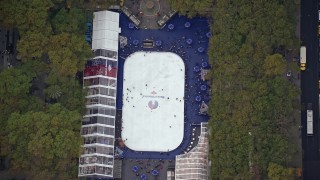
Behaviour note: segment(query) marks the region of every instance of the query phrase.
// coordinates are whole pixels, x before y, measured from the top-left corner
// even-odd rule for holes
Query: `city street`
[[[301,2],[301,46],[306,46],[307,52],[306,56],[307,62],[307,70],[301,72],[301,102],[302,104],[301,109],[302,137],[303,159],[303,179],[313,180],[319,179],[320,175],[319,142],[319,108],[318,99],[319,95],[318,88],[318,73],[319,69],[318,64],[318,39],[317,35],[318,23],[318,0],[305,0]],[[313,136],[307,136],[307,125],[306,120],[307,122],[306,112],[308,103],[312,103],[313,117],[313,129],[314,133]]]

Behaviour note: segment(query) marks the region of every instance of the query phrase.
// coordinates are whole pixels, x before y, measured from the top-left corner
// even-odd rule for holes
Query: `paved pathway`
[[[169,160],[149,159],[143,159],[139,160],[133,159],[124,159],[122,163],[122,179],[129,180],[136,179],[134,178],[141,179],[140,177],[143,173],[144,174],[146,175],[148,180],[162,180],[166,179],[166,172],[168,168],[174,168],[174,164],[175,164],[174,160]],[[159,173],[158,176],[154,176],[150,173],[153,169],[157,169]],[[136,173],[132,171],[133,166],[138,166],[139,168],[138,172]]]
[[[159,27],[157,23],[157,22],[163,15],[168,13],[170,11],[170,7],[166,0],[126,0],[124,5],[130,9],[133,13],[141,22],[142,23],[138,26],[141,28],[154,29],[158,29]],[[151,8],[146,7],[151,3],[153,4],[152,8]]]

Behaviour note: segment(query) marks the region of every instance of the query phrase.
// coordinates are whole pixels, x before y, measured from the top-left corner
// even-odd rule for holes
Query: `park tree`
[[[76,110],[83,115],[85,108],[84,104],[85,106],[86,100],[85,102],[86,89],[83,89],[83,87],[80,83],[79,85],[79,80],[74,78],[70,78],[66,81],[68,82],[64,82],[61,87],[61,97],[57,101],[64,105],[67,109],[72,110]],[[72,91],[69,90],[72,89]]]
[[[193,17],[199,14],[200,15],[209,15],[211,11],[213,3],[213,0],[190,0],[170,0],[168,1],[171,6],[171,8],[178,11],[180,15],[186,15],[189,17]]]
[[[21,65],[14,67],[17,68],[27,75],[33,77],[33,78],[37,78],[39,76],[43,73],[48,73],[50,69],[49,68],[48,64],[45,62],[39,60],[41,59],[38,59],[34,61],[29,61],[23,62]]]
[[[111,4],[112,5],[116,5],[117,3],[117,1],[115,0],[79,0],[66,0],[66,7],[68,8],[72,8],[74,7],[89,10],[105,10],[109,8]]]
[[[286,168],[278,164],[274,163],[271,162],[268,167],[268,179],[273,180],[291,180],[295,178],[295,172],[294,168]]]
[[[29,30],[21,34],[21,37],[17,44],[18,53],[21,58],[23,61],[42,58],[47,51],[48,50],[49,38],[50,36],[46,33],[42,33],[38,31],[33,31]]]
[[[48,49],[48,53],[50,61],[50,66],[51,70],[55,72],[59,76],[73,76],[79,71],[83,71],[85,63],[88,58],[91,57],[91,51],[90,47],[84,40],[82,36],[74,34],[62,33],[61,34],[55,35],[51,37]]]
[[[88,1],[84,2],[84,7],[87,9],[93,9],[91,10],[98,9],[108,9],[112,4],[114,5],[118,2],[115,0],[86,0]]]
[[[61,98],[61,89],[59,85],[53,85],[49,86],[46,90],[46,94],[49,99],[53,99],[55,100],[59,98],[60,96]]]
[[[52,24],[54,31],[56,34],[64,32],[67,33],[75,33],[83,35],[84,34],[86,29],[85,28],[86,17],[85,12],[84,10],[76,8],[64,9],[66,8],[61,8],[58,13],[54,16],[52,20]]]
[[[0,136],[1,142],[0,140],[1,151],[2,155],[6,155],[10,153],[7,142],[8,137],[7,136],[6,130],[8,119],[11,113],[16,112],[25,112],[29,110],[38,109],[42,109],[42,103],[40,99],[36,97],[30,95],[30,89],[32,85],[33,74],[26,71],[23,66],[18,68],[10,68],[5,70],[0,73],[0,78],[2,79],[0,82],[0,107],[1,111],[0,116]]]
[[[0,87],[1,85],[0,92],[0,100],[1,102],[5,102],[8,98],[10,98],[14,96],[18,96],[22,97],[26,96],[29,92],[29,88],[31,87],[31,83],[32,77],[26,74],[20,70],[16,68],[11,68],[5,70],[0,73],[0,77],[3,79],[0,82]]]
[[[39,103],[36,97],[30,97],[30,89],[32,85],[32,80],[34,77],[20,69],[16,68],[11,68],[5,70],[0,73],[0,78],[3,78],[0,82],[0,102],[1,112],[0,117],[3,126],[0,127],[4,128],[5,126],[6,120],[9,115],[13,112],[17,111],[18,112],[24,112],[29,109],[33,109],[33,107],[38,107]],[[34,102],[34,104],[31,103]]]
[[[91,50],[83,37],[85,30],[85,23],[86,17],[82,9],[85,5],[84,1],[77,1],[76,6],[68,7],[67,3],[71,1],[55,0],[3,0],[0,4],[0,23],[2,27],[11,28],[17,28],[20,36],[17,45],[18,56],[23,60],[19,65],[0,72],[0,106],[1,110],[0,117],[0,139],[1,155],[6,155],[11,159],[13,169],[30,172],[30,179],[77,179],[77,163],[81,142],[80,130],[81,122],[81,114],[85,106],[84,90],[76,77],[76,73],[83,70],[85,62],[91,55]],[[55,101],[51,101],[45,105],[43,94],[51,96]],[[55,80],[46,81],[42,80],[53,76]]]
[[[79,113],[83,113],[85,101],[85,97],[86,91],[79,82],[79,79],[74,77],[62,77],[58,76],[54,71],[50,72],[46,80],[46,84],[49,86],[45,89],[46,98],[49,102],[53,100],[59,103],[65,107],[69,110],[75,110],[79,112]]]
[[[9,119],[7,132],[12,150],[10,155],[13,163],[13,167],[27,170],[31,172],[31,179],[71,179],[76,177],[77,170],[73,168],[77,165],[75,159],[79,156],[81,142],[80,129],[81,114],[75,111],[69,111],[59,104],[50,105],[45,111],[31,111],[24,113],[12,113]]]
[[[209,113],[211,117],[209,122],[210,130],[210,158],[213,162],[211,167],[212,177],[224,179],[236,178],[245,179],[258,179],[267,177],[269,163],[273,162],[282,165],[291,160],[292,149],[296,149],[288,141],[288,134],[286,130],[292,123],[290,116],[294,109],[299,92],[295,86],[285,78],[285,74],[287,66],[283,56],[276,52],[282,48],[292,48],[294,44],[294,32],[292,28],[283,29],[283,26],[294,26],[289,17],[290,13],[286,10],[285,3],[278,1],[227,1],[219,0],[215,1],[213,15],[214,22],[213,30],[208,53],[210,62],[214,68],[210,73],[212,81],[212,100],[209,105]]]
[[[4,26],[9,27],[14,27],[18,28],[20,32],[30,30],[35,30],[44,29],[47,24],[48,10],[54,5],[51,0],[3,0],[0,4],[0,21]]]

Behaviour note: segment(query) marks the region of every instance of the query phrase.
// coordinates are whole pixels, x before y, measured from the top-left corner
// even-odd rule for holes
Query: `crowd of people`
[[[210,117],[199,114],[202,101],[208,103],[210,96],[209,92],[210,87],[208,83],[201,78],[201,71],[195,72],[193,67],[197,66],[201,68],[209,69],[208,60],[208,56],[206,53],[209,38],[205,35],[210,31],[206,19],[197,18],[190,20],[186,18],[176,16],[169,22],[174,24],[174,28],[168,31],[168,26],[161,30],[146,30],[142,33],[143,30],[133,29],[128,28],[128,20],[119,21],[124,24],[120,35],[128,37],[128,44],[122,49],[120,49],[119,54],[120,58],[118,64],[119,69],[118,78],[121,81],[123,74],[123,65],[126,58],[135,52],[142,51],[146,51],[143,47],[141,42],[146,39],[155,41],[160,41],[162,42],[160,46],[156,46],[152,49],[147,49],[147,51],[157,51],[171,52],[175,53],[181,57],[185,64],[185,93],[184,100],[185,106],[184,115],[185,119],[184,128],[184,137],[182,142],[175,150],[167,152],[139,152],[123,147],[123,158],[144,159],[148,158],[157,159],[174,159],[176,155],[184,153],[189,149],[190,151],[196,144],[196,136],[201,122],[207,122]],[[122,93],[127,93],[128,90],[122,88],[122,81],[118,83],[117,109],[122,109],[122,101],[130,101],[130,99],[122,99]],[[184,27],[186,21],[190,22],[191,26],[187,28]],[[205,90],[201,90],[202,85],[209,87]],[[187,43],[186,39],[192,39],[192,43]],[[133,44],[133,40],[138,40],[139,44]],[[201,97],[201,101],[196,100],[197,95]],[[199,47],[201,47],[205,50],[199,52]],[[118,134],[121,134],[121,129],[118,128]],[[203,67],[203,63],[208,65]],[[198,130],[193,131],[194,127]]]

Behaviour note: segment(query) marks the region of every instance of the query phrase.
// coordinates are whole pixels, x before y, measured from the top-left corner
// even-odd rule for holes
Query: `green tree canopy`
[[[55,35],[50,39],[50,43],[48,49],[49,49],[48,54],[51,62],[50,64],[51,70],[55,72],[59,76],[73,76],[79,71],[83,71],[86,60],[90,57],[92,53],[89,45],[84,41],[83,36],[73,35],[66,33],[60,33],[62,34]]]
[[[111,6],[109,5],[114,5],[118,4],[118,1],[116,0],[66,0],[65,3],[66,7],[69,8],[79,8],[89,10],[106,10]]]
[[[268,167],[268,179],[273,180],[291,180],[295,178],[295,170],[292,168],[286,168],[278,164],[274,163],[270,163]]]
[[[79,135],[81,123],[81,114],[75,111],[70,111],[66,109],[59,104],[50,105],[46,111],[30,111],[24,114],[18,113],[13,113],[10,117],[8,123],[8,131],[9,142],[12,148],[11,156],[12,158],[14,167],[30,170],[32,173],[32,179],[71,179],[78,172],[69,168],[76,164],[74,158],[78,157],[80,151],[81,139]]]
[[[38,109],[42,109],[43,104],[39,98],[30,95],[30,91],[32,84],[32,80],[35,75],[24,69],[26,67],[20,67],[18,68],[12,68],[4,70],[0,74],[1,81],[0,82],[0,107],[1,111],[0,116],[0,136],[1,142],[0,140],[1,151],[2,155],[6,155],[11,151],[7,151],[8,147],[7,140],[8,139],[6,131],[7,124],[8,118],[12,112],[26,112],[30,110]]]
[[[3,0],[0,4],[0,22],[4,25],[10,27],[17,27],[21,31],[45,29],[47,25],[48,10],[54,5],[51,0]]]
[[[269,163],[274,162],[283,166],[290,160],[293,147],[288,141],[288,133],[286,129],[292,122],[291,115],[299,93],[297,88],[289,81],[285,77],[287,65],[283,60],[283,56],[275,53],[279,47],[292,48],[295,44],[296,40],[294,36],[294,24],[291,20],[292,12],[288,12],[295,5],[290,1],[248,1],[242,0],[232,1],[216,0],[212,17],[215,21],[212,25],[213,35],[210,40],[209,59],[214,68],[210,74],[212,78],[212,100],[209,105],[209,113],[211,117],[209,122],[210,130],[210,158],[212,162],[211,170],[213,178],[229,179],[233,178],[246,179],[258,179],[267,177]]]
[[[69,33],[77,33],[83,35],[85,32],[86,28],[85,24],[86,22],[86,18],[85,11],[81,9],[76,8],[72,8],[68,10],[64,8],[62,8],[54,17],[52,20],[53,30],[54,28],[55,33],[60,33],[64,32]]]
[[[213,0],[168,0],[168,1],[171,6],[171,8],[178,11],[180,15],[187,15],[190,17],[192,17],[198,14],[203,15],[207,15],[211,13],[207,13],[212,11]]]
[[[0,26],[10,28],[17,28],[20,36],[17,45],[18,56],[23,60],[18,65],[0,72],[0,110],[0,137],[1,155],[7,155],[17,170],[26,170],[32,173],[31,179],[77,179],[77,161],[81,144],[80,127],[81,113],[85,107],[84,90],[76,77],[76,73],[83,70],[86,60],[91,57],[91,50],[84,37],[86,17],[83,10],[87,5],[84,1],[72,0],[2,0],[0,4]],[[44,95],[49,95],[56,101],[50,101],[51,105],[46,108]],[[95,5],[102,1],[86,1]],[[75,3],[70,6],[70,2]]]
[[[272,54],[274,55],[267,56],[265,60],[264,61],[263,68],[265,72],[266,75],[270,77],[279,76],[284,75],[285,73],[286,67],[286,63],[284,61],[283,57],[279,54]]]
[[[79,84],[79,80],[73,77],[62,77],[58,76],[55,72],[50,72],[45,82],[49,85],[45,91],[47,99],[54,99],[59,103],[65,107],[70,110],[76,110],[80,113],[82,113],[84,109],[85,99],[86,90],[84,89],[83,88],[81,84]],[[57,94],[58,92],[59,96],[55,98],[51,97],[53,95]]]
[[[17,44],[17,46],[18,52],[22,60],[29,60],[37,58],[38,59],[43,57],[44,53],[46,53],[48,49],[49,40],[49,36],[45,33],[42,33],[38,31],[33,31],[29,30],[25,32],[23,32],[21,37]]]
[[[19,69],[15,68],[10,68],[1,72],[0,75],[1,80],[0,83],[0,102],[4,102],[9,98],[16,96],[25,97],[29,92],[31,85],[32,76],[29,76]]]

